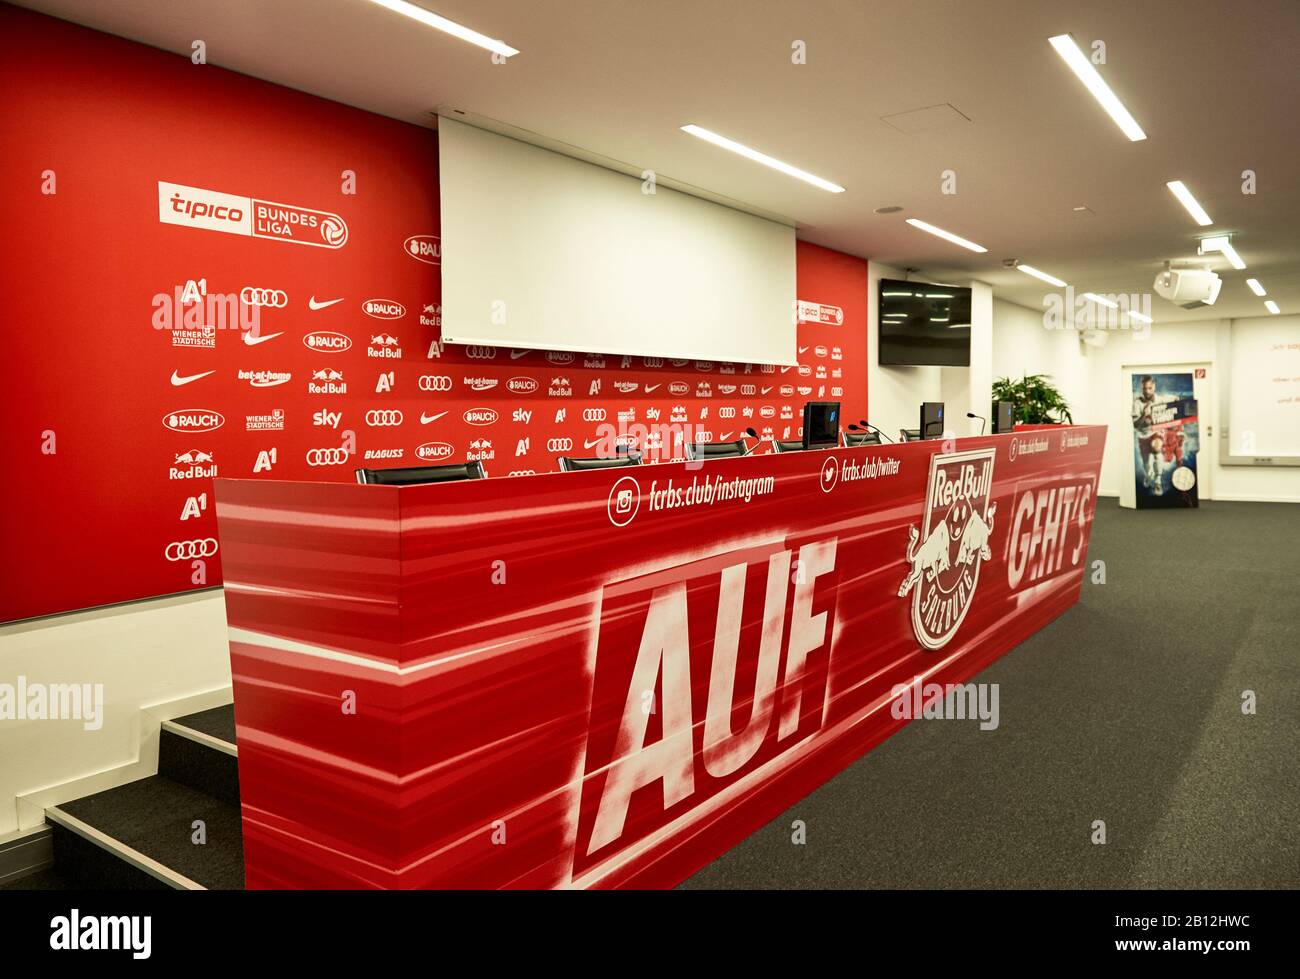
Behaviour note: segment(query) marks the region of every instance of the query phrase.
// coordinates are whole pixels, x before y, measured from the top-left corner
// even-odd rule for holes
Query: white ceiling
[[[1153,297],[1156,322],[1267,315],[1243,281],[1257,276],[1285,312],[1300,312],[1300,63],[1300,1],[1282,0],[899,0],[422,0],[424,6],[522,50],[505,65],[493,64],[488,53],[362,0],[31,0],[22,5],[188,56],[194,38],[205,40],[210,63],[421,125],[432,126],[431,108],[452,105],[793,218],[802,238],[936,278],[975,277],[991,283],[999,296],[1039,309],[1047,286],[1001,264],[1012,257],[1056,274],[1085,292],[1146,292],[1165,260],[1195,259],[1197,236],[1231,231],[1247,272],[1214,262],[1225,283],[1217,306],[1189,313]],[[1108,58],[1101,72],[1149,135],[1146,141],[1130,143],[1052,51],[1045,38],[1066,31],[1085,46],[1104,39]],[[710,128],[847,187],[830,195],[680,133],[686,122]],[[968,119],[908,135],[880,117],[950,102]],[[903,223],[916,216],[987,246],[986,255],[971,254]],[[1216,222],[1199,229],[1164,186],[1182,178]],[[1258,174],[1258,194],[1241,194],[1241,171]],[[807,64],[790,64],[795,39],[807,44]],[[944,170],[956,171],[956,195],[940,192]],[[876,215],[884,205],[902,205],[901,214]]]

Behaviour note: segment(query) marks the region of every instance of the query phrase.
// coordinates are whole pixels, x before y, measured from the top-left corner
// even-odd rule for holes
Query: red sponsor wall
[[[0,4],[0,61],[4,250],[0,277],[8,308],[0,453],[5,468],[0,622],[214,585],[222,580],[211,482],[213,475],[351,482],[355,469],[481,459],[491,478],[555,470],[558,455],[596,455],[617,431],[653,457],[680,455],[671,438],[656,440],[657,425],[689,426],[717,442],[737,438],[751,425],[766,438],[798,438],[803,401],[841,400],[846,421],[866,417],[867,262],[802,242],[796,247],[800,308],[799,369],[442,345],[439,339],[440,255],[436,133]]]

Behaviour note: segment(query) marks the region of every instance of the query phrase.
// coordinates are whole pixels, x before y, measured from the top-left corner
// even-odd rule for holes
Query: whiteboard
[[[1273,316],[1266,318],[1236,320],[1231,323],[1227,398],[1228,414],[1226,430],[1227,452],[1221,454],[1221,464],[1270,465],[1300,465],[1300,316]]]
[[[448,343],[782,365],[797,364],[795,250],[794,228],[444,117],[439,119],[439,173],[441,196],[442,336]]]

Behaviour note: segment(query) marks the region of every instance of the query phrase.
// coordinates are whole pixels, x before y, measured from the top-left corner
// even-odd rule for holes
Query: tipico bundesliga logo
[[[339,215],[294,205],[266,201],[158,180],[159,221],[163,223],[218,232],[270,239],[333,249],[341,248],[348,240],[348,225]]]
[[[921,532],[910,526],[906,556],[911,568],[897,591],[900,598],[912,593],[912,624],[916,640],[926,649],[939,650],[952,639],[967,614],[977,588],[982,561],[991,559],[990,541],[994,525],[996,504],[990,504],[995,448],[937,455],[931,458],[926,505]]]

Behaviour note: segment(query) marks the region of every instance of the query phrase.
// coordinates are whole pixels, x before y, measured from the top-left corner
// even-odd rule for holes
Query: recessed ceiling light
[[[1210,217],[1190,192],[1182,181],[1172,181],[1167,183],[1167,186],[1196,222],[1199,226],[1207,226],[1213,223]]]
[[[1082,295],[1087,299],[1109,308],[1118,308],[1118,303],[1114,301],[1090,292],[1087,292]]]
[[[822,178],[694,124],[681,126],[681,130],[729,151],[733,152],[768,167],[832,193],[842,193],[846,188]]]
[[[506,57],[511,57],[520,53],[517,49],[434,13],[406,0],[371,0],[373,3],[480,47]]]
[[[986,248],[945,230],[918,219],[910,218],[905,221],[915,227],[977,253],[987,252]]]
[[[1250,288],[1255,295],[1262,297],[1266,296],[1266,291],[1257,279],[1253,278],[1246,279],[1246,285]]]
[[[1068,33],[1048,38],[1049,42],[1073,72],[1102,106],[1131,141],[1145,140],[1146,135],[1133,117],[1110,88],[1087,57]]]
[[[1130,318],[1145,323],[1149,324],[1153,322],[1152,317],[1130,310],[1125,314]]]
[[[1265,305],[1271,314],[1277,315],[1281,312],[1276,302],[1272,300],[1266,300]]]
[[[1217,251],[1224,255],[1234,269],[1241,270],[1245,269],[1246,265],[1240,257],[1231,243],[1230,236],[1215,236],[1201,239],[1200,244],[1200,255],[1208,252]]]
[[[1066,282],[1058,278],[1026,264],[1017,264],[1016,269],[1055,286],[1063,288],[1067,286]]]

